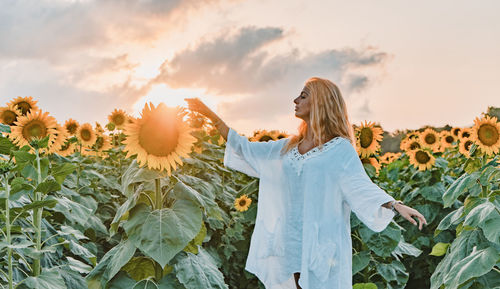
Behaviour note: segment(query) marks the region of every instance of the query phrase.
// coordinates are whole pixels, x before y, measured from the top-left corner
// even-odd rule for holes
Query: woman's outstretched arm
[[[186,98],[184,99],[188,102],[189,108],[191,111],[195,111],[209,118],[225,140],[227,141],[228,137],[229,128],[222,120],[218,115],[209,108],[198,98]]]

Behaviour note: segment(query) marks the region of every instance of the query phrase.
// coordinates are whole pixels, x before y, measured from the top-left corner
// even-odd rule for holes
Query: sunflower
[[[69,134],[70,135],[75,135],[79,126],[79,124],[76,120],[69,118],[71,119],[66,120],[64,126],[66,130]]]
[[[432,153],[425,149],[418,149],[409,153],[409,161],[413,166],[417,168],[421,171],[424,171],[431,168],[434,164],[435,162],[435,158],[432,154]]]
[[[98,156],[104,158],[108,157],[106,151],[112,148],[111,139],[112,138],[108,136],[103,134],[99,134],[101,135],[98,135],[94,144],[91,148],[82,148],[82,155],[87,156]]]
[[[385,154],[380,157],[380,164],[388,164],[392,162],[400,156],[401,154],[400,152],[396,153],[390,152],[386,152]]]
[[[108,120],[113,123],[114,123],[117,129],[123,129],[125,124],[127,123],[128,117],[124,110],[119,109],[115,109],[108,117]]]
[[[472,131],[472,129],[470,128],[462,128],[459,135],[462,138],[470,138]]]
[[[450,132],[451,132],[451,134],[456,138],[454,139],[458,139],[460,134],[461,128],[459,127],[455,127],[453,128],[452,128]]]
[[[431,128],[426,128],[419,136],[420,142],[423,147],[425,147],[429,148],[434,151],[437,150],[440,142],[439,135],[435,130]]]
[[[375,169],[376,170],[376,174],[378,175],[381,165],[375,157],[363,157],[362,156],[361,161],[364,164],[368,164],[372,165]]]
[[[171,166],[174,171],[177,167],[176,162],[182,165],[183,163],[180,156],[188,158],[192,145],[198,140],[191,134],[192,128],[182,120],[186,113],[184,108],[180,107],[169,107],[161,102],[156,108],[150,103],[145,105],[142,112],[142,117],[133,123],[126,124],[124,130],[126,137],[124,142],[127,153],[126,159],[137,153],[137,161],[140,167],[147,164],[149,169],[167,170],[169,177],[171,174]]]
[[[14,126],[11,126],[11,134],[10,132],[9,137],[17,146],[22,147],[29,144],[29,142],[35,139],[42,139],[49,136],[49,143],[54,141],[57,131],[56,129],[57,125],[56,121],[54,117],[50,116],[48,112],[43,113],[41,110],[33,111],[35,110],[31,110],[25,115],[19,116]]]
[[[51,143],[49,140],[48,146],[44,151],[48,154],[56,153],[56,152],[60,150],[66,141],[68,136],[68,134],[64,128],[58,124],[56,122],[56,128],[55,137]]]
[[[408,139],[402,142],[400,146],[403,151],[409,152],[422,148],[422,145],[419,139],[417,138],[411,138],[413,139]]]
[[[96,122],[95,123],[95,131],[97,135],[102,135],[104,132],[104,130],[100,123]]]
[[[251,199],[246,196],[245,194],[239,197],[240,198],[235,199],[234,204],[236,209],[241,212],[246,211],[247,211],[252,201]]]
[[[474,120],[475,124],[472,129],[471,140],[477,144],[479,149],[488,155],[493,155],[498,153],[500,149],[500,124],[495,117],[486,116],[481,119],[477,118]]]
[[[365,123],[360,125],[362,126],[356,127],[357,152],[358,151],[361,157],[367,157],[373,154],[375,154],[380,147],[379,141],[381,141],[383,137],[383,130],[379,127],[375,127],[374,123],[365,121]]]
[[[90,123],[85,123],[78,127],[76,134],[77,139],[80,141],[82,145],[88,147],[92,146],[95,142],[97,138],[97,136],[95,132]]]
[[[56,153],[61,156],[68,156],[72,154],[76,151],[76,147],[74,143],[67,141],[66,141]]]
[[[254,132],[254,136],[250,139],[252,142],[266,142],[271,140],[275,140],[274,134],[270,131],[264,129],[259,131]]]
[[[287,138],[289,135],[285,132],[284,132],[277,130],[272,130],[271,132],[273,135],[273,139],[278,140],[283,138]]]
[[[451,131],[444,130],[440,132],[441,147],[445,149],[453,146],[453,144],[458,138],[453,135]]]
[[[10,105],[6,107],[0,107],[0,114],[1,122],[4,124],[9,125],[9,126],[14,124],[14,123],[21,114],[21,112],[17,107]]]
[[[33,100],[34,99],[31,96],[27,97],[18,97],[9,102],[8,104],[9,108],[11,106],[18,108],[21,112],[22,115],[27,115],[27,113],[31,110],[38,110],[37,101]]]
[[[475,142],[469,138],[462,138],[461,140],[460,138],[459,151],[459,152],[465,156],[466,158],[470,158],[470,148],[471,148],[473,143]]]

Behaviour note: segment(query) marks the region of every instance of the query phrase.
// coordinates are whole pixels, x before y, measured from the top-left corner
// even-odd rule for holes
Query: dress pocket
[[[263,220],[260,220],[258,224],[260,228],[260,236],[258,252],[258,258],[264,258],[272,256],[283,256],[285,255],[283,235],[283,228],[284,224],[280,221],[283,219],[279,217],[275,225],[275,233],[268,230]]]
[[[309,266],[310,269],[316,277],[323,282],[324,282],[329,278],[330,272],[337,264],[337,243],[330,239],[323,241],[319,242],[319,227],[317,223],[313,223],[313,233],[314,231],[312,249],[310,257]]]

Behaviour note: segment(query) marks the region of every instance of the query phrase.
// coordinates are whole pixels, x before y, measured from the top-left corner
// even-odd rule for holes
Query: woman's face
[[[309,89],[306,87],[304,87],[299,96],[294,99],[295,107],[295,116],[297,117],[305,120],[309,118],[310,110],[310,98]]]

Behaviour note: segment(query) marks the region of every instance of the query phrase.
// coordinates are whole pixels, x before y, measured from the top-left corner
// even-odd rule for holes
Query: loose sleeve
[[[251,176],[259,178],[261,170],[262,164],[266,159],[268,159],[275,141],[261,142],[252,142],[247,139],[247,137],[239,135],[236,131],[231,128],[229,128],[224,157],[224,165],[230,168],[241,172]]]
[[[395,199],[379,187],[373,183],[365,171],[362,163],[356,151],[353,146],[349,144],[346,151],[347,160],[344,169],[341,174],[340,181],[340,186],[343,198],[361,221],[369,228],[375,232],[379,232],[385,229],[395,215],[395,213],[390,209],[381,206],[383,204]]]

